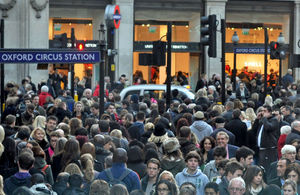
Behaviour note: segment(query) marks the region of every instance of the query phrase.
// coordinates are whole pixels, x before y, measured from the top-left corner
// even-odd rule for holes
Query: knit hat
[[[156,124],[155,127],[153,134],[156,136],[163,136],[166,132],[164,124],[161,122],[160,122]]]
[[[169,138],[165,140],[164,140],[163,144],[163,148],[165,153],[171,153],[179,149],[180,147],[180,146],[179,142],[177,138],[173,137],[174,138]]]
[[[194,114],[194,118],[197,119],[204,119],[204,113],[202,111],[198,111]]]
[[[221,124],[219,123],[225,123],[225,119],[222,117],[218,117],[215,119],[215,123]]]
[[[168,119],[164,117],[161,117],[158,122],[159,123],[163,124],[165,129],[169,129],[171,125]]]

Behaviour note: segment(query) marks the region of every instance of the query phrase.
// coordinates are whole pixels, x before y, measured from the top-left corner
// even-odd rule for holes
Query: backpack
[[[126,185],[123,181],[127,175],[128,176],[130,174],[130,170],[129,169],[125,169],[125,170],[119,178],[114,178],[111,171],[111,168],[107,169],[105,169],[105,172],[109,180],[108,183],[110,187],[111,187],[116,184],[123,184],[125,187]]]

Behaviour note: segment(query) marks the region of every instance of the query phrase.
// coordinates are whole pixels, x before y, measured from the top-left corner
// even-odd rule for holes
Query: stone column
[[[21,1],[17,0],[13,8],[7,12],[7,17],[3,17],[3,10],[1,10],[2,18],[4,18],[5,23],[4,36],[5,42],[4,48],[48,48],[49,40],[49,35],[48,31],[49,27],[49,2],[46,0],[36,0],[32,2],[32,4],[30,0],[23,0]],[[37,64],[5,64],[5,82],[10,81],[14,81],[20,83],[23,78],[28,75],[31,75],[33,82],[37,84],[41,79],[46,79],[48,74],[47,70],[37,70]],[[1,3],[5,3],[9,1],[4,0],[0,0]],[[14,2],[12,0],[10,2]]]
[[[298,46],[298,42],[300,42],[300,25],[299,27],[300,21],[300,0],[293,0],[295,1],[294,12],[294,45],[294,54],[300,54],[300,47]],[[299,80],[300,78],[300,68],[294,68],[294,75],[295,81]]]
[[[205,0],[205,3],[206,15],[210,15],[215,14],[217,17],[218,24],[217,27],[217,57],[215,58],[210,58],[207,53],[208,48],[206,45],[204,53],[206,55],[205,66],[206,72],[208,77],[210,78],[213,74],[217,73],[221,75],[221,66],[222,48],[221,31],[220,33],[221,27],[221,19],[225,19],[225,7],[227,0]]]
[[[114,47],[118,50],[118,54],[115,56],[116,70],[115,76],[116,80],[123,74],[126,74],[126,76],[132,83],[133,67],[133,47],[134,17],[134,0],[116,0],[116,4],[118,4],[120,8],[121,16],[121,21],[119,29],[116,30],[115,37],[115,43],[116,47]]]

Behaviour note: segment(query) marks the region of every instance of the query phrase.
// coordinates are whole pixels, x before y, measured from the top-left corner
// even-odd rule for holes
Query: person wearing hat
[[[234,145],[235,141],[235,135],[226,129],[224,128],[225,124],[225,118],[224,118],[221,116],[220,116],[216,118],[215,121],[216,128],[210,136],[211,136],[215,139],[216,139],[216,135],[221,131],[222,131],[227,133],[229,137],[229,142],[227,143]]]
[[[197,137],[199,142],[206,136],[208,136],[213,132],[213,128],[209,124],[204,121],[204,113],[202,111],[198,111],[193,115],[194,117],[194,121],[192,125],[190,126],[191,130]]]
[[[178,139],[174,137],[175,138],[169,138],[165,140],[164,141],[162,147],[163,145],[163,150],[164,154],[162,159],[161,162],[161,169],[164,170],[170,171],[173,175],[175,175],[180,172],[185,168],[185,163],[183,158],[182,153],[180,149],[180,145]]]
[[[163,124],[160,122],[156,124],[154,130],[151,135],[149,139],[148,138],[148,142],[152,142],[156,144],[158,148],[158,154],[160,159],[161,159],[163,155],[162,144],[164,141],[165,140],[169,138],[167,133],[165,129]]]

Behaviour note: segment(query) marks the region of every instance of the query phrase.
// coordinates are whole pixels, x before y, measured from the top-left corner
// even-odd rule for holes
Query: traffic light
[[[217,28],[216,27],[216,15],[208,15],[210,16],[205,16],[201,17],[201,38],[200,43],[204,45],[204,46],[209,45],[208,52],[209,57],[216,57],[216,32]],[[207,25],[209,26],[206,26]]]
[[[270,59],[280,59],[279,43],[277,42],[272,41],[271,43],[270,41]]]
[[[77,41],[76,43],[76,47],[79,51],[83,51],[85,49],[85,45],[84,41]]]
[[[165,56],[166,50],[166,42],[160,41],[154,41],[153,44],[153,50],[152,48],[153,56],[153,65],[158,66],[164,66],[166,63],[166,54]]]
[[[51,43],[51,47],[56,48],[67,48],[68,38],[67,39],[67,35],[66,33],[62,33],[64,34],[55,35],[53,41]]]

